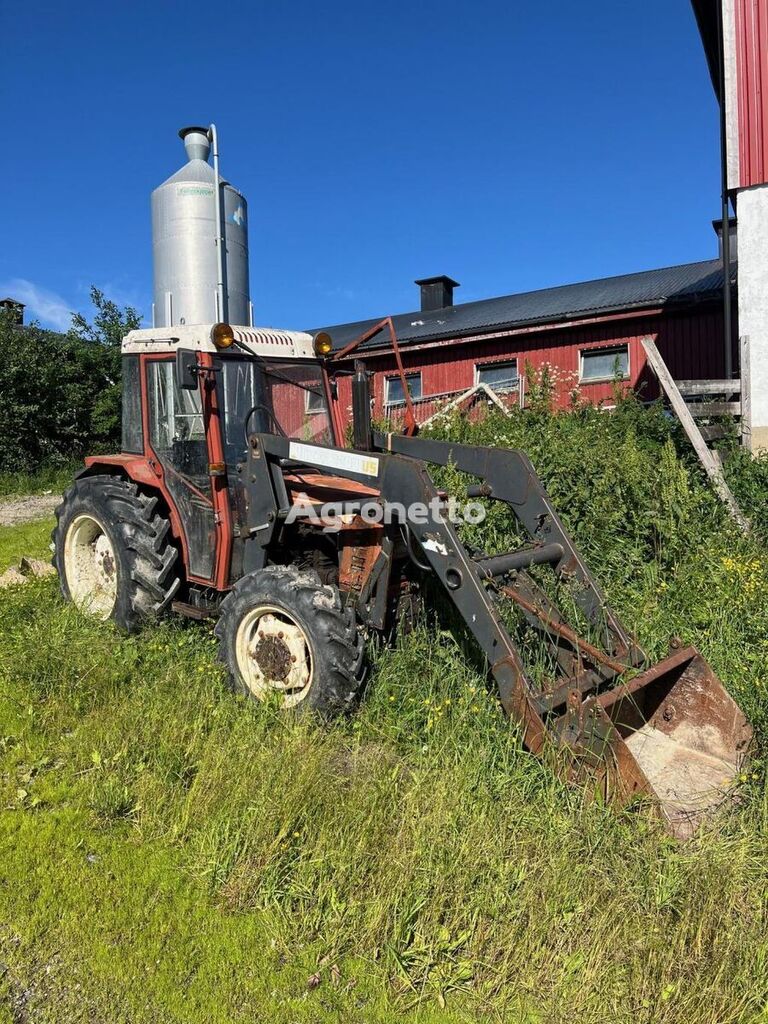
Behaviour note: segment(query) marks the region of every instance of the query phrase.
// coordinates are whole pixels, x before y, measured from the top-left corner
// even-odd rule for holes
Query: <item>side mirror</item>
[[[193,350],[179,348],[176,352],[176,362],[175,369],[177,386],[182,390],[197,391],[199,386],[198,377],[197,353]]]

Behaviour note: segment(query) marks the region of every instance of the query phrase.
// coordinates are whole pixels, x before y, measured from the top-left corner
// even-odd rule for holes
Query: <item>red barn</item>
[[[649,398],[657,394],[655,379],[647,368],[641,338],[653,336],[674,377],[681,379],[724,377],[723,314],[723,274],[721,258],[467,303],[454,303],[453,293],[458,284],[446,276],[420,280],[420,309],[393,317],[418,421],[422,421],[447,402],[482,381],[511,401],[525,402],[526,374],[549,366],[559,406],[567,405],[574,390],[589,401],[611,403],[616,375]],[[350,358],[362,358],[373,375],[374,415],[397,418],[403,406],[402,386],[385,331],[359,348]],[[330,333],[338,351],[378,322],[371,320],[322,328]],[[342,406],[350,406],[351,397],[349,379],[340,380]]]

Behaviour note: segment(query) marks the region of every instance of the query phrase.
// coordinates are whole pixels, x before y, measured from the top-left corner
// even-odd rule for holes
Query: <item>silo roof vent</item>
[[[180,129],[179,134],[180,138],[183,140],[187,156],[190,161],[199,159],[207,162],[211,146],[207,128],[198,126],[190,126]]]

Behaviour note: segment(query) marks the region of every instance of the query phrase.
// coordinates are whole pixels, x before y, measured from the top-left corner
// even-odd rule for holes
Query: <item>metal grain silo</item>
[[[223,183],[221,191],[221,215],[226,257],[222,268],[219,264],[219,237],[214,170],[208,162],[211,145],[208,128],[192,127],[180,130],[189,162],[152,192],[152,224],[154,280],[153,325],[166,328],[175,324],[215,323],[224,320],[237,325],[249,325],[251,321],[249,285],[247,222],[247,203],[244,196],[228,183]],[[218,281],[223,277],[223,310]]]

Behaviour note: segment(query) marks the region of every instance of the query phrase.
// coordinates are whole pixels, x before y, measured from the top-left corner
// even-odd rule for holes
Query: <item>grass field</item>
[[[0,573],[11,566],[17,565],[24,555],[46,560],[50,559],[50,539],[54,522],[52,518],[26,523],[11,527],[0,527]]]
[[[743,803],[686,845],[669,840],[646,813],[607,810],[557,782],[549,769],[522,750],[515,732],[501,718],[468,639],[443,616],[431,617],[393,652],[375,651],[367,699],[356,716],[327,728],[290,720],[227,692],[208,627],[175,622],[126,638],[62,605],[50,578],[1,593],[0,817],[0,1021],[70,1022],[407,1021],[732,1022],[768,1021],[768,810],[760,755],[741,779]],[[762,545],[739,537],[728,525],[664,417],[629,406],[611,417],[581,409],[567,416],[530,415],[445,428],[483,442],[528,448],[562,513],[621,613],[654,658],[673,632],[701,647],[763,736],[768,708],[768,592]],[[21,543],[46,545],[46,523],[26,537],[13,527],[0,533],[0,566],[15,557]],[[736,482],[754,513],[766,494],[744,466]],[[483,528],[489,550],[504,539],[505,524],[494,513]]]

